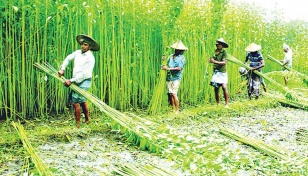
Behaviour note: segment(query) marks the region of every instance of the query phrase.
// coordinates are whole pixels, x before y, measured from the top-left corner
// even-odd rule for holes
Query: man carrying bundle
[[[210,63],[213,63],[213,70],[214,70],[210,84],[210,85],[214,87],[215,97],[217,105],[218,105],[220,101],[219,90],[219,89],[221,86],[224,94],[225,102],[225,107],[228,108],[228,92],[227,88],[228,78],[226,66],[227,60],[227,52],[222,48],[228,48],[228,44],[221,38],[217,40],[216,41],[216,47],[215,54],[209,60]]]
[[[288,66],[286,67],[292,68],[292,51],[290,47],[286,44],[284,43],[283,45],[283,49],[285,54],[284,59],[279,62],[283,62],[282,63],[283,66]],[[283,67],[284,75],[284,79],[286,87],[288,84],[288,80],[289,80],[287,76],[287,73],[284,71],[289,71],[284,67]]]
[[[68,87],[73,83],[79,87],[85,90],[89,89],[91,85],[92,72],[95,64],[95,58],[92,51],[98,51],[100,48],[99,44],[95,40],[90,37],[86,35],[81,34],[76,37],[77,42],[80,44],[81,48],[80,50],[77,50],[67,56],[64,60],[62,64],[58,73],[60,77],[64,75],[64,71],[70,62],[70,61],[74,61],[73,63],[74,65],[72,78],[65,80],[64,85]],[[89,116],[89,112],[85,97],[73,91],[72,94],[72,101],[75,112],[76,127],[80,129],[80,118],[81,114],[80,105],[85,116],[85,123],[88,124],[90,123]]]
[[[250,70],[249,70],[248,89],[248,95],[250,100],[253,93],[255,95],[255,99],[258,99],[260,94],[260,84],[262,84],[265,92],[266,92],[266,89],[265,84],[262,78],[254,72],[255,70],[261,72],[262,72],[261,69],[262,68],[266,65],[265,64],[262,54],[258,51],[262,49],[261,45],[258,45],[254,43],[252,43],[244,49],[247,51],[249,51],[248,52],[245,59],[245,63],[247,63],[247,61],[251,62],[249,64]]]
[[[175,113],[178,114],[179,112],[179,100],[177,94],[180,84],[182,77],[182,73],[184,68],[185,62],[185,58],[183,54],[188,49],[181,41],[177,41],[177,42],[170,46],[175,49],[174,50],[174,54],[170,55],[167,61],[167,66],[163,65],[161,70],[168,70],[166,79],[167,83],[167,92],[168,96],[169,104],[173,106],[175,110]]]

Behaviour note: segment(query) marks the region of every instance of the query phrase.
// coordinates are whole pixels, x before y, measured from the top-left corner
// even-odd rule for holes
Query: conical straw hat
[[[259,51],[262,47],[261,46],[254,43],[252,43],[244,49],[249,52],[254,52]]]
[[[225,48],[228,48],[228,44],[225,42],[223,38],[220,38],[216,40],[216,44],[223,44],[221,45]]]
[[[93,39],[89,36],[83,34],[79,34],[76,38],[77,42],[80,44],[82,44],[82,42],[89,42],[91,44],[91,48],[90,50],[94,51],[98,51],[100,48],[99,44]]]
[[[178,41],[170,46],[172,47],[170,48],[173,48],[179,50],[188,50],[188,48],[183,44],[181,40]]]

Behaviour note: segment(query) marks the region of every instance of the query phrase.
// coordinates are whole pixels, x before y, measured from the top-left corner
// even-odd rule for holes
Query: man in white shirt
[[[93,69],[95,64],[95,59],[92,51],[97,51],[100,49],[99,45],[95,40],[88,36],[83,34],[81,34],[76,37],[77,42],[81,45],[81,49],[75,51],[67,56],[60,67],[59,73],[58,71],[59,76],[63,76],[66,68],[69,65],[70,61],[74,61],[74,65],[72,78],[65,80],[64,85],[68,87],[73,83],[82,89],[87,90],[90,88]],[[76,127],[80,129],[80,118],[81,114],[80,105],[85,116],[85,123],[88,124],[90,123],[89,118],[89,112],[85,97],[73,91],[72,94],[72,101],[75,111]]]
[[[286,44],[284,42],[283,47],[283,49],[285,53],[285,56],[283,60],[281,60],[281,61],[283,65],[284,66],[288,66],[286,67],[292,68],[292,51],[290,47]],[[288,83],[289,78],[288,80],[287,73],[284,73],[284,79],[286,87]],[[283,66],[283,71],[287,71],[288,70],[284,67]]]

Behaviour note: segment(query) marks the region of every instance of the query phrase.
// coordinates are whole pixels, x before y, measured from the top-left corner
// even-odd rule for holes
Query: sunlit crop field
[[[308,108],[307,92],[308,80],[307,56],[308,52],[308,22],[298,20],[285,22],[278,10],[269,21],[264,15],[264,9],[245,4],[233,4],[226,0],[164,0],[158,1],[128,0],[44,1],[14,0],[8,1],[0,0],[0,21],[1,25],[0,52],[0,119],[5,124],[1,130],[9,133],[0,139],[3,149],[0,154],[9,152],[21,155],[18,143],[17,130],[19,135],[26,134],[18,125],[13,128],[11,122],[21,121],[25,126],[25,130],[43,132],[45,130],[35,129],[33,124],[44,124],[55,123],[61,133],[56,135],[54,130],[48,131],[48,135],[66,140],[59,141],[71,143],[78,135],[89,135],[103,124],[105,132],[129,146],[136,146],[143,151],[147,151],[170,161],[179,160],[174,171],[184,174],[188,173],[211,174],[215,173],[228,174],[239,171],[251,174],[280,174],[307,173],[307,156],[302,156],[300,164],[293,162],[298,155],[294,153],[280,153],[279,141],[273,144],[278,148],[273,152],[272,148],[263,143],[251,143],[247,131],[238,131],[245,134],[239,139],[236,131],[225,129],[218,125],[224,122],[223,117],[232,119],[247,113],[254,114],[253,109],[259,111],[284,106],[301,109],[304,113]],[[97,120],[89,127],[82,128],[85,132],[71,130],[72,124],[60,118],[71,121],[72,111],[69,99],[71,88],[64,87],[62,82],[55,78],[56,73],[40,69],[37,65],[48,63],[57,70],[67,55],[80,48],[76,40],[77,34],[85,34],[94,38],[100,44],[100,50],[93,53],[96,58],[91,87],[87,95],[91,115]],[[186,61],[180,88],[178,92],[181,111],[179,118],[172,115],[168,106],[165,85],[166,72],[161,69],[163,55],[168,56],[174,52],[170,45],[180,39],[189,49],[184,54]],[[265,79],[269,92],[262,92],[261,101],[247,101],[247,89],[238,71],[239,67],[243,67],[246,54],[245,48],[253,42],[262,46],[261,52],[264,58],[265,66],[261,75]],[[217,38],[223,38],[229,45],[227,67],[230,110],[216,105],[213,87],[209,85],[214,66],[207,61],[213,56]],[[257,156],[257,160],[251,160],[238,150],[238,156],[223,152],[228,151],[230,139],[255,149],[249,157]],[[287,43],[293,49],[293,70],[283,73],[279,61],[284,58],[283,43]],[[36,153],[33,149],[24,156],[23,171],[30,168],[32,173],[42,173],[33,159]],[[35,137],[39,137],[39,144],[51,140],[43,137],[45,133],[30,136],[30,142],[35,143]],[[0,173],[6,169],[1,168],[12,156],[8,156],[4,159],[0,159]],[[70,79],[73,66],[69,66],[64,76]],[[288,74],[290,81],[288,86],[284,85],[283,74]],[[190,129],[185,129],[193,123],[198,129],[197,134]],[[211,126],[210,130],[202,133],[203,123],[207,127]],[[258,124],[270,123],[263,119],[259,119]],[[224,148],[206,145],[212,142]],[[227,127],[236,130],[238,123]],[[254,135],[254,139],[265,140],[259,135]],[[12,136],[16,139],[11,143],[6,143]],[[57,168],[45,169],[56,173]],[[250,122],[246,116],[242,122]],[[21,140],[25,146],[27,138]],[[203,151],[205,144],[207,152]]]
[[[1,70],[0,114],[2,118],[15,118],[19,116],[41,116],[51,113],[60,113],[64,111],[69,91],[54,80],[45,78],[45,74],[40,72],[32,65],[36,62],[48,62],[56,68],[61,64],[66,55],[79,48],[75,38],[80,33],[89,35],[98,41],[101,46],[101,51],[95,52],[96,62],[94,73],[94,79],[91,92],[113,107],[122,110],[148,107],[154,93],[154,88],[158,85],[162,54],[170,55],[173,51],[169,46],[175,41],[180,39],[190,48],[185,54],[187,61],[179,94],[181,104],[191,106],[209,103],[213,102],[213,91],[209,84],[213,66],[208,63],[208,58],[212,56],[215,48],[215,40],[220,37],[224,38],[230,46],[226,51],[239,60],[243,61],[246,54],[244,48],[252,42],[262,45],[262,53],[266,62],[263,72],[278,71],[282,70],[280,66],[266,59],[270,55],[280,60],[283,58],[282,43],[288,43],[294,51],[294,69],[304,73],[308,72],[306,59],[307,51],[307,23],[299,21],[285,22],[279,18],[279,11],[273,21],[263,20],[262,12],[248,5],[237,6],[216,1],[193,2],[173,1],[114,1],[75,1],[66,2],[31,1],[4,1],[1,5],[1,29],[2,37],[0,41],[1,59]],[[239,81],[238,64],[228,63],[229,84],[228,85],[230,96],[235,97]],[[163,101],[156,106],[165,106],[167,101]],[[67,71],[65,76],[70,78],[70,71]]]

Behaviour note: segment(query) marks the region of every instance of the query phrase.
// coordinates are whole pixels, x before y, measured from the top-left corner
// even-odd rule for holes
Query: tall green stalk
[[[69,89],[62,89],[63,85],[51,80],[44,81],[45,74],[33,72],[32,63],[48,61],[52,65],[58,69],[64,58],[75,50],[80,48],[75,38],[78,34],[82,33],[90,35],[100,43],[101,51],[94,52],[96,63],[93,72],[93,83],[90,91],[111,106],[122,111],[137,109],[149,109],[157,82],[160,78],[161,55],[166,53],[167,46],[180,39],[190,48],[185,54],[186,63],[178,96],[182,107],[208,104],[214,100],[214,92],[209,83],[212,72],[212,66],[208,62],[215,49],[215,40],[220,37],[224,38],[230,46],[226,51],[243,61],[246,53],[244,49],[252,42],[262,44],[262,52],[264,56],[270,52],[276,57],[282,57],[281,48],[282,43],[286,42],[293,46],[302,45],[307,40],[308,30],[304,24],[298,21],[287,23],[279,19],[269,22],[265,20],[262,9],[255,9],[251,6],[244,3],[235,5],[228,1],[220,0],[201,2],[196,0],[188,1],[144,1],[140,0],[132,1],[87,1],[75,0],[67,2],[47,3],[14,0],[3,2],[1,7],[5,7],[0,12],[2,28],[1,50],[4,59],[1,64],[1,72],[4,79],[2,83],[2,104],[8,107],[0,109],[0,117],[16,117],[11,111],[19,112],[28,117],[39,116],[46,116],[46,114],[60,114],[66,110],[68,102]],[[295,61],[292,68],[306,75],[308,68],[305,59],[308,50],[304,44],[303,49],[293,47]],[[231,100],[237,96],[236,88],[239,83],[239,75],[235,64],[227,64],[229,80],[228,89]],[[280,67],[279,65],[268,62],[263,71],[268,72]],[[69,65],[65,73],[65,77],[71,77],[73,65]],[[163,99],[161,107],[165,106],[167,102]],[[160,108],[157,113],[164,111]]]

